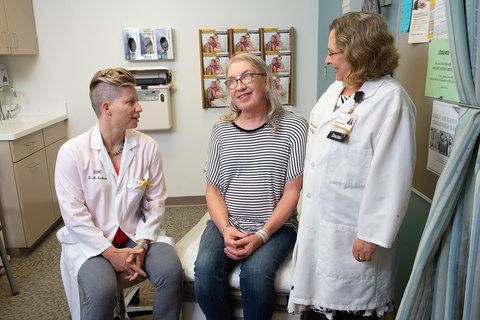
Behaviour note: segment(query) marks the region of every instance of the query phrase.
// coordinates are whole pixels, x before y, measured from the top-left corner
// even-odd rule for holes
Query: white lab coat
[[[173,238],[167,237],[160,226],[164,216],[165,202],[167,195],[160,152],[157,143],[151,138],[135,130],[127,130],[119,174],[117,174],[106,150],[97,124],[87,132],[66,142],[60,149],[58,154],[55,173],[55,186],[60,207],[65,226],[57,232],[57,238],[62,244],[61,268],[64,285],[72,315],[75,319],[79,303],[77,275],[81,266],[88,258],[99,255],[109,247],[119,226],[131,240],[148,239],[154,242],[164,242],[174,246]],[[142,180],[148,180],[147,184],[142,187]]]
[[[334,106],[345,85],[339,81],[334,82],[317,103],[311,113],[304,176],[302,210],[297,241],[293,257],[292,288],[288,308],[290,312],[301,313],[307,306],[328,308],[335,310],[365,310],[385,306],[393,300],[393,290],[395,278],[396,237],[408,205],[415,162],[415,107],[403,88],[388,75],[376,81],[366,82],[360,90],[365,92],[364,100],[357,106],[354,112],[359,117],[345,143],[326,138],[340,112],[349,110],[354,103],[353,96],[334,112]],[[352,256],[352,245],[357,238],[374,243],[378,245],[371,262],[359,262]]]

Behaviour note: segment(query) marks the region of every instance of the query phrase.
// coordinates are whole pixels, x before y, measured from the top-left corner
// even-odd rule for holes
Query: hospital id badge
[[[354,125],[358,118],[358,116],[354,114],[350,114],[346,112],[341,112],[333,124],[331,130],[327,136],[327,138],[343,143],[346,139],[351,131]]]

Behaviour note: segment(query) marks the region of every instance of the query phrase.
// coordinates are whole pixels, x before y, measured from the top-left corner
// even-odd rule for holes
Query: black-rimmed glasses
[[[258,75],[265,76],[264,74],[258,73],[245,73],[247,74],[243,74],[240,78],[236,79],[232,78],[225,81],[226,86],[230,89],[233,89],[237,87],[238,81],[240,81],[245,85],[249,84],[253,81],[253,77],[254,75]]]

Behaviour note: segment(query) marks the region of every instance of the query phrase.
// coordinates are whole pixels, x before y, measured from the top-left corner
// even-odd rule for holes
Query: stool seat
[[[134,286],[145,280],[137,280],[129,281],[128,279],[124,279],[125,275],[117,272],[117,304],[115,308],[115,316],[122,320],[127,320],[132,317],[144,315],[148,315],[153,313],[153,306],[147,306],[129,307],[129,305],[135,297],[138,301],[139,288],[135,287],[125,298],[124,289]]]

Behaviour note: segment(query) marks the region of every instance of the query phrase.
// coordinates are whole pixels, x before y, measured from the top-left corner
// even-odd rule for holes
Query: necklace
[[[124,143],[122,143],[122,145],[118,151],[111,153],[112,152],[108,152],[110,156],[114,156],[119,154],[122,153],[124,145]]]

